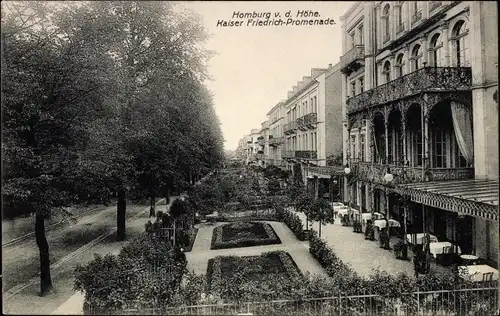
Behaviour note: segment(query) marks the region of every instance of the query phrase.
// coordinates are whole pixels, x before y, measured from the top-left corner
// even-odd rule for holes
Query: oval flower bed
[[[244,247],[277,244],[281,244],[281,241],[270,225],[262,222],[237,222],[225,224],[214,229],[212,237],[211,249],[220,249]]]

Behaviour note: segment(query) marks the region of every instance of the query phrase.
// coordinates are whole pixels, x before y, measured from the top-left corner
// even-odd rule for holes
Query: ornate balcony
[[[412,16],[411,21],[412,25],[419,21],[420,19],[421,21],[422,15],[422,11],[419,11],[415,13]]]
[[[363,181],[379,184],[384,184],[384,176],[387,171],[388,166],[391,174],[394,176],[393,184],[413,183],[428,181],[458,180],[465,179],[474,179],[474,168],[430,168],[423,171],[422,167],[413,167],[393,165],[386,165],[367,162],[360,162],[354,164],[358,177]]]
[[[391,81],[387,83],[350,98],[347,101],[347,110],[348,114],[365,110],[371,107],[403,99],[420,93],[429,92],[448,92],[470,90],[472,82],[472,77],[471,68],[463,67],[426,67]]]
[[[314,128],[318,121],[317,118],[317,113],[310,113],[304,116],[304,124],[309,128]]]
[[[305,116],[301,117],[296,120],[297,126],[298,129],[302,131],[308,130],[307,129],[307,128],[304,123],[304,117]]]
[[[429,6],[429,12],[432,12],[433,11],[442,5],[442,2],[440,1],[430,1]]]
[[[356,45],[352,48],[345,54],[340,58],[341,68],[341,72],[346,73],[350,73],[355,70],[364,65],[364,45]]]
[[[283,138],[281,137],[274,137],[269,139],[269,146],[276,147],[280,146],[283,142]]]
[[[344,167],[342,166],[315,166],[311,167],[307,167],[308,171],[327,176],[333,176],[344,175]]]
[[[296,151],[295,152],[295,158],[302,159],[317,159],[317,151],[303,150],[298,150]]]
[[[397,25],[396,28],[396,34],[399,34],[405,30],[405,26],[404,23],[401,23]]]
[[[296,121],[292,121],[288,123],[285,126],[284,134],[287,135],[294,134],[297,128],[297,124]]]
[[[265,138],[263,136],[259,136],[261,137],[258,137],[257,141],[260,146],[264,146],[265,144]]]

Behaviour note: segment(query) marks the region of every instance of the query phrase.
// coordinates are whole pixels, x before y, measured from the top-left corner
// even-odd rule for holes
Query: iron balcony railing
[[[423,92],[444,92],[464,90],[470,90],[472,83],[472,73],[470,67],[425,67],[382,85],[366,91],[347,100],[347,110],[348,114],[365,110],[370,107],[379,105],[405,98]]]
[[[263,138],[259,139],[257,141],[259,145],[264,146],[265,144],[265,139]]]
[[[344,167],[342,166],[313,166],[311,167],[306,167],[307,170],[311,172],[317,173],[323,175],[329,176],[334,175],[344,175]]]
[[[309,113],[296,120],[298,121],[297,122],[297,127],[302,130],[306,130],[307,128],[311,128],[318,122],[317,117],[317,113]]]
[[[385,164],[366,162],[350,162],[357,166],[357,171],[359,178],[365,181],[381,184],[384,184],[384,177],[387,171],[387,167],[394,176],[393,184],[411,183],[422,182],[431,180],[438,181],[451,180],[474,179],[474,168],[432,168],[426,169],[424,173],[421,166],[414,166],[414,167],[391,164],[387,165]]]
[[[282,158],[294,158],[295,156],[294,151],[290,150],[287,150],[282,152]]]
[[[296,151],[295,152],[295,158],[302,159],[317,159],[317,151],[307,150],[298,150]]]
[[[356,45],[352,48],[342,56],[341,55],[340,61],[341,65],[341,69],[343,69],[350,65],[350,64],[359,60],[364,60],[365,51],[364,46],[365,45]]]

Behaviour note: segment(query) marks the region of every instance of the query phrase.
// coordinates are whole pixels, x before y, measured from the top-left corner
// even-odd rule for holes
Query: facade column
[[[448,22],[444,22],[441,26],[441,35],[443,38],[443,53],[444,57],[442,61],[444,67],[449,67],[450,65],[450,45],[448,33]]]
[[[365,142],[365,154],[364,161],[369,162],[370,162],[372,161],[371,156],[372,158],[371,149],[372,151],[371,142],[372,135],[371,132],[371,121],[370,119],[366,119],[366,123]]]
[[[405,113],[402,113],[402,122],[401,120],[402,126],[402,137],[403,155],[403,165],[406,166],[407,164],[407,141],[406,124],[406,120]]]
[[[388,130],[388,124],[389,126],[388,117],[388,111],[387,106],[384,110],[384,119],[385,143],[385,157],[384,157],[386,165],[388,162],[388,153],[389,149]]]
[[[403,4],[403,16],[405,27],[405,31],[409,31],[411,28],[411,19],[412,13],[410,9],[410,2],[406,1]]]
[[[421,37],[422,43],[422,48],[423,54],[422,59],[423,63],[429,64],[429,56],[428,45],[427,34],[425,34]]]
[[[397,77],[395,63],[395,56],[394,54],[390,56],[391,69],[390,70],[391,80],[393,80]]]
[[[420,11],[421,9],[422,13],[422,20],[426,20],[428,18],[429,14],[429,1],[425,1],[421,3]]]
[[[426,169],[430,166],[429,151],[429,127],[427,99],[427,94],[425,94],[424,97],[424,101],[421,107],[422,121],[422,141],[423,165]]]
[[[410,73],[411,71],[411,64],[409,46],[408,44],[403,47],[404,57],[404,73],[405,75]]]

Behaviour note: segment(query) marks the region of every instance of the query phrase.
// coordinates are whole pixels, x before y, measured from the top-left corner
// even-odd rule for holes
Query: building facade
[[[269,163],[269,123],[267,120],[261,123],[260,135],[258,138],[258,162],[259,166],[265,168]]]
[[[284,119],[284,102],[280,102],[272,108],[267,114],[269,126],[268,154],[268,160],[269,164],[274,165],[280,167],[284,166],[284,161],[282,158],[283,139]]]
[[[452,1],[377,1],[356,3],[341,17],[343,53],[340,64],[342,73],[343,129],[344,162],[352,173],[345,177],[343,199],[364,212],[379,212],[408,225],[410,232],[429,232],[444,241],[449,241],[460,246],[463,253],[470,253],[498,264],[498,107],[493,95],[497,89],[497,2]],[[405,207],[402,201],[408,199],[412,202]]]
[[[247,139],[247,155],[246,164],[252,164],[259,165],[259,155],[264,153],[263,152],[259,144],[259,137],[261,136],[260,129],[252,129]]]

